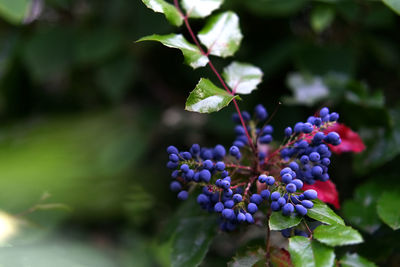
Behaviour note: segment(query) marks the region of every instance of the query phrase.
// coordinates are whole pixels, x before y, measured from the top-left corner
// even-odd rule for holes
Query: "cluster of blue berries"
[[[290,127],[285,129],[285,135],[291,139],[298,137],[293,144],[282,149],[280,153],[282,158],[287,162],[289,162],[289,166],[292,170],[295,177],[309,184],[314,184],[316,180],[325,181],[329,180],[328,167],[330,164],[331,151],[329,149],[328,144],[336,146],[341,143],[340,135],[335,132],[330,132],[325,135],[323,131],[338,120],[339,115],[335,112],[329,114],[329,109],[325,107],[321,109],[318,116],[313,116],[309,117],[306,123],[298,122],[294,128],[294,133]]]
[[[236,113],[232,116],[232,120],[237,124],[234,129],[236,135],[236,139],[233,143],[234,146],[241,148],[247,145],[249,145],[249,141],[246,135],[245,130],[241,123],[239,115]],[[254,131],[258,138],[258,142],[262,144],[270,144],[273,140],[272,134],[274,129],[271,125],[265,125],[264,127],[260,128],[255,127]],[[255,107],[254,112],[254,120],[255,124],[265,121],[268,117],[268,113],[266,109],[263,105],[260,104]],[[246,128],[249,133],[252,132],[251,126],[248,124],[251,120],[251,116],[249,112],[243,110],[242,117],[246,125]],[[261,153],[261,158],[263,157]]]
[[[179,151],[175,146],[170,146],[166,149],[169,156],[167,167],[172,170],[171,176],[173,180],[170,185],[171,190],[177,193],[178,200],[187,200],[189,188],[197,185],[202,189],[197,192],[197,202],[203,209],[220,214],[221,221],[220,226],[222,230],[233,231],[239,224],[246,223],[251,224],[255,222],[253,215],[264,205],[272,211],[281,213],[286,216],[305,216],[308,210],[314,206],[313,202],[317,197],[317,192],[313,190],[302,191],[303,183],[312,184],[317,180],[325,181],[329,179],[328,170],[331,153],[328,145],[338,145],[341,141],[337,133],[331,132],[325,135],[323,130],[335,123],[339,116],[334,112],[330,114],[328,108],[321,109],[318,116],[310,116],[306,123],[299,122],[294,126],[294,131],[289,127],[285,129],[285,134],[288,138],[287,143],[268,155],[257,148],[259,144],[271,144],[273,129],[271,125],[265,125],[261,128],[256,127],[257,123],[265,121],[268,117],[267,110],[261,105],[257,105],[254,111],[253,122],[248,112],[243,112],[242,117],[246,124],[236,126],[235,131],[237,138],[227,152],[224,146],[218,145],[213,148],[202,148],[196,143],[187,151]],[[249,144],[249,135],[257,150],[259,166],[247,158],[242,157],[241,149]],[[239,115],[234,113],[233,120],[240,123]],[[243,161],[246,165],[240,165]]]

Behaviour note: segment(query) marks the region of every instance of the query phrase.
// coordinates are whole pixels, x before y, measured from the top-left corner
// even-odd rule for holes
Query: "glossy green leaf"
[[[380,218],[388,225],[394,230],[396,230],[400,229],[400,193],[398,192],[385,192],[380,198],[378,201],[377,207],[377,211]]]
[[[376,267],[376,265],[375,264],[360,256],[356,253],[350,254],[351,253],[347,253],[340,261],[341,266],[344,267]]]
[[[263,73],[260,68],[254,66],[246,63],[233,62],[224,69],[223,76],[225,80],[229,86],[235,93],[242,94],[249,94],[256,89],[258,84],[260,83],[262,79]]]
[[[285,216],[280,212],[273,212],[270,218],[269,222],[269,226],[271,230],[282,230],[288,228],[293,227],[297,225],[301,222],[302,218],[303,217],[297,216],[296,217],[293,213],[291,216]]]
[[[301,236],[296,236],[289,239],[289,250],[292,262],[294,266],[299,267],[329,267],[334,265],[335,254],[333,249],[318,242],[309,240],[308,238]]]
[[[15,24],[20,24],[22,23],[25,16],[28,15],[28,11],[29,11],[31,4],[32,1],[28,0],[0,0],[0,16],[7,20],[7,21],[12,23]]]
[[[318,6],[312,11],[310,19],[311,25],[314,31],[318,33],[320,33],[330,26],[334,18],[334,10],[331,8],[327,6]]]
[[[348,226],[339,225],[338,223],[334,225],[320,225],[314,230],[313,237],[319,241],[330,246],[337,246],[357,244],[363,242],[363,238],[358,232],[358,231]]]
[[[221,109],[229,104],[233,99],[237,97],[230,94],[214,85],[209,79],[201,78],[199,82],[194,89],[190,94],[186,102],[185,110],[202,113],[208,113],[215,112]]]
[[[395,12],[399,15],[400,15],[400,1],[398,0],[381,0]]]
[[[209,15],[215,10],[219,8],[224,1],[225,0],[182,0],[182,4],[187,13],[190,18],[201,18],[205,17]]]
[[[194,68],[203,67],[208,63],[208,58],[202,54],[198,47],[190,43],[185,39],[183,35],[179,34],[159,35],[154,34],[154,35],[144,37],[138,40],[138,42],[143,41],[157,41],[168,47],[173,48],[180,49],[183,54],[185,59],[185,63],[189,65]]]
[[[253,266],[258,262],[264,259],[265,255],[265,250],[261,248],[257,248],[259,249],[254,249],[248,250],[243,254],[239,254],[234,257],[233,258],[228,264],[229,267],[242,267]]]
[[[314,207],[308,210],[307,215],[309,217],[316,220],[330,225],[337,224],[344,225],[344,222],[342,218],[338,216],[335,212],[324,203],[323,203],[319,201],[315,203],[314,202]]]
[[[170,23],[176,26],[178,26],[182,25],[183,21],[183,19],[181,15],[174,5],[171,4],[163,0],[142,0],[142,1],[146,6],[154,11],[154,12],[163,13],[167,19]]]
[[[209,19],[208,20],[204,28],[199,32],[198,37],[203,44],[208,48],[210,54],[213,55],[224,57],[232,56],[239,48],[243,36],[240,30],[239,23],[239,17],[234,13],[229,11],[214,16]]]
[[[172,266],[177,267],[184,267],[197,266],[201,263],[209,248],[216,232],[216,228],[215,217],[211,216],[203,216],[199,217],[182,218],[176,230],[172,247],[171,262]]]
[[[381,223],[377,214],[376,207],[377,202],[384,189],[381,183],[373,181],[362,185],[357,188],[353,199],[345,201],[342,210],[345,217],[351,224],[371,234],[373,233],[380,227]]]

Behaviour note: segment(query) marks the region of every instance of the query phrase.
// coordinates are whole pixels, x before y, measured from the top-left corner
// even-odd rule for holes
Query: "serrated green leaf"
[[[334,10],[331,8],[327,6],[318,6],[312,11],[310,19],[311,25],[313,29],[316,33],[320,33],[324,31],[325,29],[329,27],[332,22],[334,18]]]
[[[163,13],[168,21],[173,25],[177,26],[181,26],[183,22],[183,20],[182,16],[176,8],[175,6],[163,0],[142,0],[142,1],[146,6],[154,11],[154,12]]]
[[[347,253],[340,261],[341,266],[344,267],[376,267],[376,265],[375,264],[360,256],[356,253],[353,254]]]
[[[281,230],[296,226],[297,225],[301,222],[302,219],[303,218],[294,214],[290,215],[292,216],[285,216],[280,212],[273,212],[270,218],[269,222],[269,226],[271,230]]]
[[[186,11],[189,18],[201,18],[205,17],[209,15],[215,10],[219,8],[224,1],[225,0],[182,0],[182,5]]]
[[[308,238],[301,236],[296,236],[289,239],[289,250],[292,262],[296,267],[329,267],[334,265],[335,254],[333,249],[318,242],[309,240]]]
[[[243,36],[240,30],[239,23],[239,17],[234,13],[229,11],[211,17],[207,22],[204,28],[199,32],[198,37],[203,44],[208,48],[209,54],[217,56],[225,57],[232,56],[238,49],[242,40]]]
[[[22,23],[25,16],[28,15],[28,12],[32,4],[32,1],[28,0],[0,0],[0,16],[1,16],[9,22],[15,24],[20,24]]]
[[[258,84],[260,83],[262,79],[263,73],[260,68],[254,66],[246,63],[233,62],[224,69],[223,76],[225,80],[229,86],[235,93],[242,94],[249,94],[256,89]]]
[[[384,3],[385,4],[388,6],[395,12],[399,15],[400,15],[400,1],[398,0],[382,0]]]
[[[330,225],[337,224],[344,225],[344,222],[342,218],[338,216],[335,212],[324,203],[323,203],[319,201],[315,203],[314,202],[314,207],[308,210],[307,215],[309,217],[316,220]]]
[[[168,47],[173,48],[180,49],[183,54],[185,59],[185,63],[189,65],[194,68],[203,67],[208,63],[208,58],[202,54],[198,47],[188,42],[181,34],[177,34],[159,35],[154,34],[154,35],[143,37],[136,42],[147,41],[157,41]]]
[[[201,263],[209,248],[216,232],[216,227],[215,218],[212,216],[203,216],[197,217],[185,218],[181,220],[176,230],[172,246],[171,261],[171,265],[175,267],[180,267],[197,266]]]
[[[209,80],[202,77],[195,88],[190,94],[186,102],[185,110],[202,113],[208,113],[215,112],[221,109],[229,104],[233,99],[237,97],[232,95],[216,86]]]
[[[378,201],[377,207],[377,211],[380,218],[388,225],[394,230],[396,230],[400,229],[400,193],[396,192],[385,192],[380,198]]]
[[[363,242],[363,238],[358,232],[358,231],[348,226],[339,225],[338,223],[334,225],[320,225],[314,230],[313,237],[319,241],[330,246],[337,246],[357,244]]]

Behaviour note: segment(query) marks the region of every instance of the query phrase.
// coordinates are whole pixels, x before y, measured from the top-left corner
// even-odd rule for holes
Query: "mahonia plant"
[[[219,144],[212,148],[202,147],[198,144],[194,144],[186,151],[181,151],[174,146],[167,147],[168,159],[167,167],[172,170],[170,189],[177,194],[177,199],[186,200],[191,192],[197,194],[197,202],[203,210],[219,214],[221,230],[229,232],[246,225],[257,224],[266,228],[266,244],[265,249],[255,251],[246,263],[252,265],[262,260],[268,267],[274,263],[271,251],[276,248],[286,254],[285,244],[271,244],[270,231],[280,231],[283,236],[289,239],[288,249],[290,257],[279,257],[288,266],[333,266],[349,262],[362,264],[368,261],[355,254],[347,254],[339,260],[335,259],[334,247],[359,243],[363,241],[361,235],[345,223],[337,214],[318,198],[317,191],[311,189],[303,191],[303,187],[319,182],[329,181],[328,169],[330,165],[331,149],[342,142],[339,134],[331,130],[337,123],[339,115],[325,107],[303,122],[298,122],[293,127],[287,127],[284,131],[285,138],[279,147],[274,145],[272,136],[274,128],[269,124],[271,117],[263,105],[257,105],[252,116],[249,112],[240,110],[236,100],[240,100],[239,94],[250,94],[261,81],[263,74],[259,68],[247,63],[232,62],[220,73],[213,64],[210,56],[225,57],[233,56],[238,49],[243,37],[239,25],[239,18],[234,12],[228,11],[216,14],[207,19],[204,28],[195,34],[190,25],[189,18],[205,18],[219,8],[224,0],[185,0],[169,3],[163,0],[142,0],[146,6],[156,12],[163,13],[171,25],[180,26],[184,24],[193,42],[189,42],[182,34],[153,35],[142,38],[138,41],[157,41],[168,47],[180,49],[187,64],[194,68],[209,66],[222,87],[221,89],[209,79],[201,78],[187,99],[185,110],[202,113],[216,112],[233,102],[236,112],[233,116],[236,138],[229,150]]]

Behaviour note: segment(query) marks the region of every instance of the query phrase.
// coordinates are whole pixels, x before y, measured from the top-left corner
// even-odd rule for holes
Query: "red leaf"
[[[358,134],[345,125],[343,124],[337,123],[325,130],[324,133],[326,134],[333,131],[338,133],[339,134],[342,141],[340,145],[337,146],[329,145],[330,150],[335,153],[340,154],[344,152],[351,152],[358,153],[362,152],[365,148],[365,146],[362,140]]]
[[[275,248],[273,250],[272,248],[271,259],[271,263],[273,263],[273,266],[284,267],[293,267],[293,265],[291,261],[290,255],[288,251],[282,248],[281,249]]]
[[[312,189],[316,190],[318,194],[318,198],[322,201],[326,203],[332,204],[336,209],[340,209],[339,197],[336,188],[335,184],[331,181],[329,180],[325,182],[320,181],[316,181],[313,185],[310,185],[305,183],[302,189],[305,191],[305,190]]]

